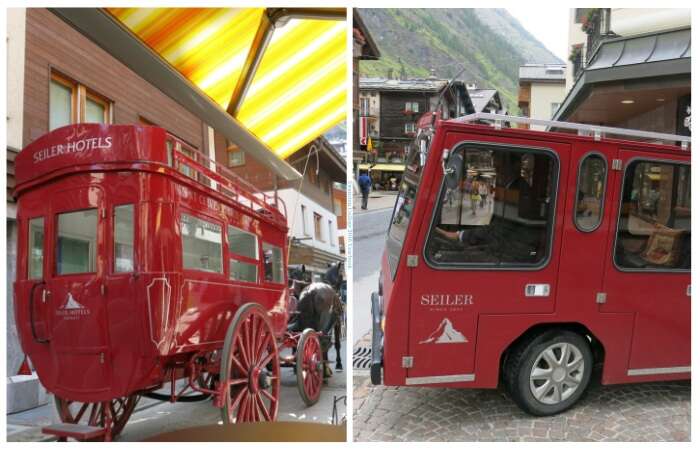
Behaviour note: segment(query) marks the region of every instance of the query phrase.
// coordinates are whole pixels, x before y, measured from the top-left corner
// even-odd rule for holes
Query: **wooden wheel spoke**
[[[237,336],[236,334],[236,340],[237,340],[239,344],[238,348],[243,359],[243,363],[250,368],[251,364],[250,359],[249,359],[243,338],[239,333]],[[248,371],[244,369],[244,373]]]
[[[246,378],[237,378],[239,379],[235,379],[228,381],[228,385],[230,386],[234,386],[248,383],[248,379]]]
[[[264,419],[267,421],[272,421],[270,413],[266,407],[260,395],[256,395],[256,401]],[[267,392],[265,391],[263,390],[263,392]]]
[[[79,423],[80,420],[87,409],[90,405],[89,403],[83,403],[78,412],[73,418],[73,423]],[[66,407],[67,408],[69,415],[70,413],[70,403],[72,403],[71,401]]]
[[[249,335],[250,333],[249,344],[251,360],[251,366],[256,366],[258,353],[256,352],[257,344],[257,331],[256,316],[252,315],[250,318]]]
[[[260,392],[267,398],[272,402],[275,402],[277,399],[271,393],[266,390],[261,390]]]
[[[266,367],[269,362],[271,362],[275,355],[273,353],[269,353],[265,358],[261,360],[261,361],[258,365],[258,367],[262,369]]]
[[[234,356],[233,357],[232,355],[231,360],[236,367],[241,373],[241,375],[247,375],[247,371],[243,366],[239,360]],[[228,374],[229,378],[233,374]]]

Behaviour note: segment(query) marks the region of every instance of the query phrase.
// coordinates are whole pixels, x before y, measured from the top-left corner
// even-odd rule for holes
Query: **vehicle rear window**
[[[183,260],[183,267],[187,269],[192,269],[212,272],[223,273],[222,254],[222,226],[187,214],[181,214],[181,221],[182,246]]]
[[[43,216],[38,218],[29,219],[29,242],[28,278],[31,279],[41,279],[43,275],[44,247],[44,220]]]
[[[98,213],[97,209],[88,209],[86,210],[58,214],[57,244],[56,249],[56,271],[58,275],[95,272],[96,262],[97,230]]]
[[[544,265],[549,255],[558,168],[557,161],[552,153],[540,150],[469,144],[457,149],[452,154],[447,164],[453,175],[446,176],[436,204],[433,222],[426,246],[426,257],[430,263],[440,266],[464,266],[531,267]]]
[[[615,264],[623,270],[653,270],[657,271],[690,270],[691,264],[691,199],[690,166],[676,163],[638,160],[629,164],[625,172],[621,206],[619,214],[615,252]]]

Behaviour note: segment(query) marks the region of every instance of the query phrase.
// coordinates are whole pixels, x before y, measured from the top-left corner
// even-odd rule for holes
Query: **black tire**
[[[576,333],[567,330],[555,329],[540,334],[524,341],[512,349],[506,360],[504,371],[504,382],[507,392],[516,404],[524,411],[535,416],[546,416],[558,414],[570,408],[584,395],[590,381],[593,363],[593,357],[588,339]],[[578,380],[578,385],[574,388],[567,386],[568,380],[564,379],[561,385],[545,387],[546,380],[541,385],[537,385],[540,381],[534,381],[531,389],[531,376],[537,362],[539,370],[544,362],[544,370],[549,370],[543,352],[553,346],[567,344],[576,348],[579,352],[584,366],[579,369],[570,369]],[[543,402],[534,396],[533,389],[544,393],[544,398],[549,393],[552,399],[543,398]],[[574,350],[570,350],[574,359],[570,366],[575,366],[574,362],[579,360]],[[563,350],[559,349],[559,354],[564,359]],[[558,374],[557,379],[561,377],[561,370]],[[556,356],[556,346],[553,350]],[[563,375],[568,378],[568,372]],[[559,398],[557,402],[557,391]]]
[[[311,406],[317,403],[320,397],[321,387],[323,379],[323,371],[318,369],[310,368],[307,370],[302,370],[303,364],[303,360],[305,353],[305,348],[309,342],[315,341],[315,345],[320,351],[320,342],[317,334],[312,328],[308,328],[303,331],[298,343],[296,354],[296,369],[297,385],[299,393],[302,399],[307,406]],[[312,381],[313,388],[307,388],[306,382]],[[306,380],[305,377],[313,376],[315,380]],[[319,363],[323,367],[322,357]]]

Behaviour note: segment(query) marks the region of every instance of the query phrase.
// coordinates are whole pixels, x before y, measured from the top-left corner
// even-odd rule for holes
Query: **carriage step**
[[[106,435],[106,430],[105,428],[86,425],[65,423],[58,423],[42,428],[42,433],[57,436],[61,440],[66,440],[68,437],[79,441],[92,440],[99,438],[104,438]]]

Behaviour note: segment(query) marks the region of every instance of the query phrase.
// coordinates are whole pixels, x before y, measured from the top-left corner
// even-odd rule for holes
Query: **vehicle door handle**
[[[30,326],[33,338],[36,342],[44,344],[50,341],[47,339],[39,338],[36,332],[34,324],[34,296],[36,288],[40,286],[45,286],[46,283],[43,281],[33,285],[30,291],[29,302],[29,314]],[[47,291],[44,289],[42,293],[42,303],[45,303],[45,299]]]

